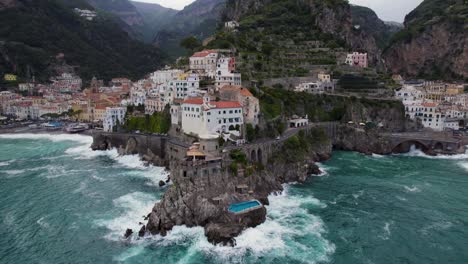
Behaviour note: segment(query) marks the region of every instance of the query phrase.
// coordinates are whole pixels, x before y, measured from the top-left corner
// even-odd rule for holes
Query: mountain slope
[[[243,75],[243,80],[257,80],[290,77],[303,77],[313,75],[317,72],[333,68],[344,63],[346,52],[350,50],[368,52],[372,66],[377,65],[380,59],[380,51],[373,36],[363,30],[355,29],[352,19],[349,5],[347,1],[339,0],[322,1],[314,0],[228,0],[223,16],[224,20],[237,20],[241,26],[235,31],[224,30],[217,33],[214,40],[206,48],[234,48],[237,52],[237,65]]]
[[[301,8],[300,12],[305,12],[309,27],[320,31],[321,33],[328,34],[336,40],[345,42],[347,46],[354,50],[363,50],[368,53],[372,62],[377,63],[380,58],[380,51],[376,44],[376,42],[372,35],[362,30],[355,30],[351,14],[350,6],[346,0],[275,0],[228,0],[225,16],[228,20],[238,20],[249,15],[267,16],[268,19],[274,21],[288,14],[293,17],[295,14],[291,12],[299,6]],[[264,17],[259,17],[260,22]],[[288,26],[286,23],[281,26]]]
[[[373,36],[376,41],[379,48],[384,49],[389,43],[393,35],[402,29],[403,25],[398,25],[398,23],[392,22],[386,22],[382,21],[372,9],[363,6],[351,5],[350,7],[352,19],[355,28],[358,27],[362,30]]]
[[[157,34],[153,42],[159,46],[173,58],[184,55],[186,51],[179,46],[181,40],[186,37],[191,36],[195,36],[201,40],[208,37],[216,31],[218,25],[221,21],[221,17],[224,10],[226,0],[198,0],[187,6],[172,17]]]
[[[157,4],[146,3],[134,1],[130,2],[135,6],[136,10],[140,13],[144,21],[144,25],[141,29],[145,41],[150,42],[153,40],[157,32],[159,32],[175,15],[178,11],[173,9],[167,8]]]
[[[93,21],[87,21],[79,17],[73,12],[69,0],[67,3],[57,0],[17,0],[17,6],[0,11],[0,73],[13,72],[24,78],[29,78],[34,74],[37,79],[44,80],[54,73],[53,69],[58,63],[54,57],[59,53],[64,53],[66,62],[76,67],[77,72],[85,79],[89,79],[93,76],[106,79],[118,76],[127,76],[135,79],[161,66],[163,57],[158,49],[131,39],[120,27],[112,16],[101,14]]]
[[[395,36],[390,47],[384,52],[384,56],[387,66],[391,71],[411,77],[424,77],[434,79],[468,78],[468,6],[464,0],[426,0],[409,14],[405,17],[405,28]]]

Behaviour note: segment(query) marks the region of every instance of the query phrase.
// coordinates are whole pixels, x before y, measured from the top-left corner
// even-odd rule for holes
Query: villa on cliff
[[[190,98],[183,101],[180,107],[180,113],[182,129],[184,133],[199,136],[197,137],[206,139],[213,138],[217,138],[222,133],[232,133],[240,136],[240,130],[244,123],[244,119],[242,107],[240,103],[236,101],[221,101],[215,102],[211,100],[209,95],[206,95],[202,98]]]

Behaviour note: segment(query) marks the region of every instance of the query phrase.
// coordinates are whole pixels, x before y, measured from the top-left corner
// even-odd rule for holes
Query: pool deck
[[[255,201],[259,203],[259,205],[248,208],[238,212],[234,212],[228,209],[229,212],[234,214],[237,215],[245,214],[250,212],[264,207],[262,203],[259,201],[255,199],[255,200],[246,201],[246,202]]]

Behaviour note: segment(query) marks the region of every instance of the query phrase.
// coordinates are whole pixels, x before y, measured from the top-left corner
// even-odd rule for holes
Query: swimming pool
[[[242,203],[231,204],[228,209],[229,211],[237,214],[237,213],[241,213],[253,210],[254,209],[256,209],[262,206],[262,205],[259,201],[255,200],[251,200],[251,201],[242,202]]]

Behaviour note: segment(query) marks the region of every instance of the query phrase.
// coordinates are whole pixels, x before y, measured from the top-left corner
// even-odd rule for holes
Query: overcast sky
[[[415,8],[415,7],[424,0],[350,0],[351,3],[359,5],[367,6],[373,9],[378,15],[382,20],[390,21],[403,22],[405,15]],[[161,4],[163,6],[172,8],[180,10],[185,6],[189,4],[195,0],[135,0],[137,1],[155,3]]]

